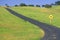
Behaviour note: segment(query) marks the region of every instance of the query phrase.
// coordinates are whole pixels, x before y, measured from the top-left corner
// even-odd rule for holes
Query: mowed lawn
[[[38,27],[37,26],[30,23],[26,21],[24,21],[24,20],[17,17],[11,14],[5,9],[2,7],[0,7],[0,40],[37,40],[41,39],[44,35],[44,34],[43,30]],[[14,9],[15,9],[15,8],[14,7]]]
[[[11,9],[23,15],[31,18],[39,21],[42,22],[46,23],[51,25],[50,22],[49,15],[53,15],[54,16],[52,21],[52,25],[53,25],[59,28],[60,28],[60,6],[54,6],[51,8],[46,8],[34,7],[12,7]]]

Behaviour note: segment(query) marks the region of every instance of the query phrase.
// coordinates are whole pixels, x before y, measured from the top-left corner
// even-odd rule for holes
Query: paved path
[[[45,34],[45,36],[40,40],[60,40],[60,29],[55,27],[56,26],[49,25],[38,21],[27,17],[21,14],[19,14],[16,12],[8,8],[6,8],[10,13],[20,18],[33,24],[36,25],[44,30]]]

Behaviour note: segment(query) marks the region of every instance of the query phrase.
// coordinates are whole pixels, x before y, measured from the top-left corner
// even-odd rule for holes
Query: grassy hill
[[[43,37],[44,33],[43,30],[32,24],[21,19],[9,13],[7,10],[2,7],[0,7],[0,40],[38,40]],[[24,9],[25,10],[29,12],[27,13],[26,14],[24,10],[24,12],[23,14],[28,16],[28,14],[29,13],[30,14],[29,10],[28,9],[27,7],[27,10],[26,9],[25,7],[23,8],[18,7],[16,8],[12,8],[18,10],[18,11],[16,12],[21,11],[21,13],[22,13]],[[31,15],[29,16],[33,16],[33,17],[35,16]],[[19,8],[20,9],[16,9],[18,8]],[[33,14],[34,14],[34,13],[33,12]],[[21,9],[22,9],[22,10],[21,10]]]
[[[43,8],[31,7],[12,7],[11,9],[21,14],[31,18],[39,21],[42,22],[49,24],[50,24],[50,22],[49,15],[53,15],[54,17],[54,19],[52,21],[52,25],[57,26],[59,29],[60,27],[60,6],[52,6],[54,7],[47,9],[49,8]]]

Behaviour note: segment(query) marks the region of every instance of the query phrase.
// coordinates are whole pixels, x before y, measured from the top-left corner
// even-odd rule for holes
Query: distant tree
[[[4,5],[7,7],[9,7],[9,5],[7,4]]]
[[[42,5],[43,8],[45,5]]]
[[[20,6],[27,6],[25,3],[21,3]]]
[[[40,7],[40,5],[36,5],[36,7]]]
[[[51,3],[52,6],[56,4],[52,3]]]
[[[60,1],[58,1],[54,3],[57,5],[60,5]]]
[[[45,4],[47,5],[42,5],[42,7],[49,8],[53,7],[51,6],[53,5]]]
[[[15,7],[19,6],[17,5],[16,3]]]
[[[33,7],[34,7],[34,5],[30,4],[32,5],[27,5]]]

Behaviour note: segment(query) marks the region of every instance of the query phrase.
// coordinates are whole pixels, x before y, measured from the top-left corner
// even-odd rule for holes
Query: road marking
[[[53,37],[53,39],[56,39],[56,37]]]
[[[50,38],[49,36],[47,40],[56,40],[56,36],[52,37],[50,35]]]
[[[51,36],[55,37],[57,35],[54,34]]]

